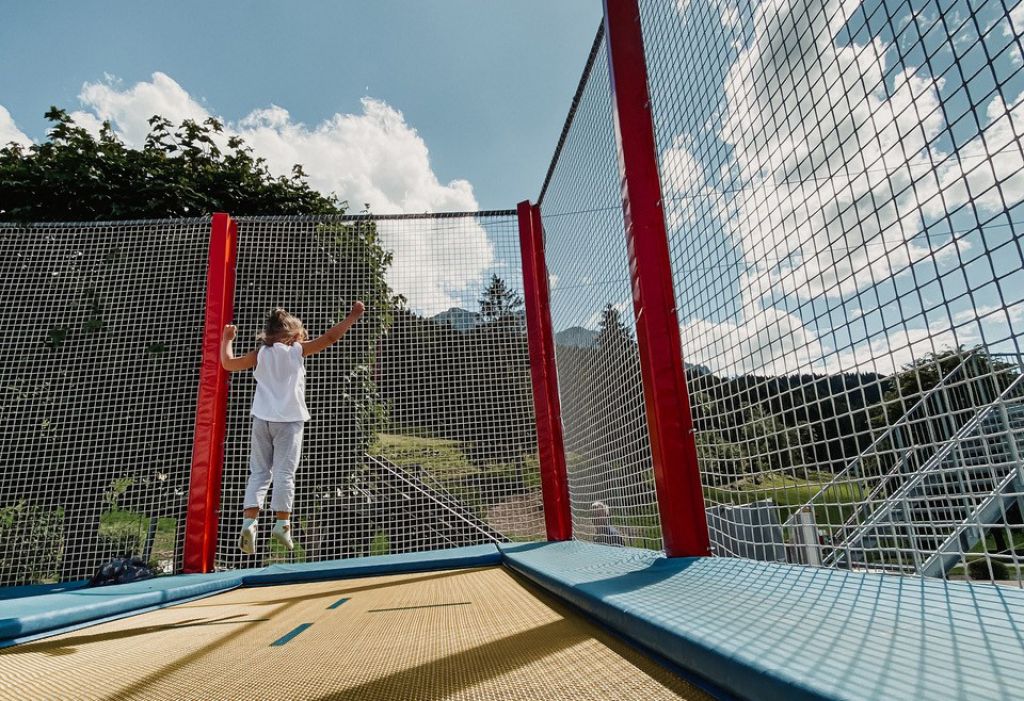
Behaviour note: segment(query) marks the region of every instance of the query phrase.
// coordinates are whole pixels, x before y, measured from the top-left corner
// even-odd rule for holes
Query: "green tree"
[[[219,210],[236,215],[342,213],[346,204],[312,190],[300,165],[294,166],[290,177],[273,177],[264,159],[255,156],[238,136],[225,137],[222,124],[211,118],[201,123],[186,119],[175,129],[169,120],[156,115],[149,120],[151,129],[141,150],[127,147],[106,121],[97,137],[75,123],[66,111],[53,107],[44,115],[52,124],[46,141],[26,148],[12,143],[0,149],[0,219],[26,222],[143,219],[206,215]]]
[[[1017,377],[1016,365],[1000,361],[983,350],[959,348],[936,353],[930,353],[904,366],[889,381],[890,388],[872,413],[872,422],[877,426],[890,425],[898,420],[918,402],[924,394],[936,387],[942,378],[953,372],[960,364],[964,366],[949,380],[958,390],[931,396],[928,406],[920,408],[931,414],[957,415],[985,405],[995,399]]]
[[[813,452],[814,434],[812,429],[807,423],[789,427],[778,417],[766,412],[763,404],[755,404],[746,407],[741,427],[742,443],[742,454],[748,469],[756,474],[775,473],[783,473],[803,477],[813,465]]]
[[[519,294],[510,288],[504,280],[494,273],[479,302],[481,320],[485,325],[494,324],[516,324],[522,319],[523,309],[523,299]]]
[[[649,452],[644,439],[647,429],[638,347],[631,330],[623,321],[620,312],[611,303],[603,309],[596,341],[593,386],[595,398],[598,449],[604,460],[622,466],[629,466],[633,469],[649,462]]]
[[[862,462],[861,470],[866,474],[884,475],[902,461],[904,471],[913,471],[930,459],[941,444],[948,440],[983,408],[990,403],[1019,376],[1018,366],[998,360],[984,350],[959,347],[936,353],[930,353],[904,366],[886,381],[887,389],[878,403],[870,408],[870,422],[875,436],[888,432],[869,455]],[[933,392],[944,378],[948,378],[943,388]]]
[[[317,226],[315,247],[299,239],[284,245],[295,245],[294,251],[283,251],[291,260],[300,261],[310,280],[319,280],[317,284],[302,283],[287,291],[290,306],[297,310],[330,309],[330,317],[317,324],[322,327],[345,317],[356,298],[365,302],[367,312],[330,354],[311,359],[306,366],[311,387],[324,387],[340,368],[344,371],[338,393],[313,391],[306,396],[310,412],[314,417],[303,453],[303,468],[298,472],[296,487],[296,511],[305,522],[303,544],[309,557],[320,559],[366,554],[370,536],[379,529],[381,514],[358,507],[359,496],[376,483],[376,473],[365,461],[372,441],[388,422],[387,406],[378,383],[379,357],[383,339],[394,323],[396,312],[403,300],[389,288],[385,278],[393,255],[383,247],[375,221],[361,220],[347,223],[328,221]],[[237,406],[229,431],[245,435],[249,421],[246,405]],[[258,278],[262,263],[258,257],[250,257],[250,279]],[[267,291],[280,281],[269,280]]]
[[[599,331],[596,343],[599,348],[614,353],[624,353],[634,342],[632,332],[622,321],[620,311],[609,303],[602,311],[602,316],[599,326]]]
[[[478,301],[482,325],[463,335],[465,355],[470,365],[464,379],[468,391],[462,397],[465,404],[465,438],[471,442],[471,454],[482,462],[495,462],[513,459],[517,483],[521,482],[523,454],[533,449],[535,442],[528,348],[523,317],[523,299],[501,277],[493,275]]]
[[[12,526],[0,529],[0,553],[27,514],[50,514],[56,521],[46,532],[64,541],[44,549],[53,562],[33,564],[33,570],[72,580],[92,574],[103,558],[116,553],[95,542],[113,479],[131,478],[117,504],[126,511],[177,518],[188,476],[173,459],[192,440],[171,422],[155,422],[144,436],[136,431],[125,439],[139,442],[127,464],[100,458],[55,470],[74,431],[87,432],[105,421],[127,427],[120,396],[101,390],[107,376],[95,370],[110,362],[111,319],[121,315],[142,318],[153,294],[170,294],[176,281],[160,281],[143,296],[125,293],[124,281],[148,280],[154,261],[122,255],[120,240],[88,240],[62,258],[61,279],[75,280],[73,292],[47,299],[52,308],[40,309],[40,296],[15,295],[16,314],[55,312],[60,320],[44,336],[22,335],[7,353],[0,384],[17,390],[8,394],[12,454],[19,454],[19,463],[38,471],[38,476],[19,482],[32,492],[5,496],[3,507],[24,504],[8,514]],[[10,144],[0,151],[0,221],[106,220],[198,216],[220,210],[236,215],[275,214],[341,214],[345,204],[311,190],[299,166],[286,178],[272,176],[264,163],[239,138],[227,138],[217,120],[185,121],[176,129],[165,119],[155,116],[143,148],[128,148],[106,123],[96,137],[74,123],[65,111],[54,108],[47,115],[53,125],[45,142],[24,148]],[[300,503],[312,492],[336,491],[359,470],[366,444],[386,418],[373,373],[379,341],[397,304],[384,279],[391,255],[380,246],[374,222],[329,220],[316,231],[319,243],[313,251],[302,236],[290,239],[280,256],[307,256],[305,267],[319,283],[286,290],[272,287],[290,281],[241,270],[245,260],[260,268],[264,258],[240,256],[240,276],[257,281],[269,298],[279,298],[320,327],[329,321],[308,318],[306,310],[327,310],[333,320],[343,317],[354,299],[364,299],[369,311],[334,354],[347,370],[344,402],[321,411],[322,421],[350,427],[340,445],[333,435],[318,444],[332,484],[311,484],[317,470],[303,472]],[[173,362],[194,367],[197,349],[153,337],[127,358],[124,384],[151,388]],[[187,240],[168,236],[160,241],[161,256],[190,255]],[[37,280],[12,256],[4,270],[5,279]],[[52,387],[57,376],[65,394],[76,394],[78,401],[66,401]],[[2,575],[12,570],[12,559],[0,555]],[[41,282],[50,279],[50,268],[37,271]],[[318,510],[307,502],[301,508],[309,515]],[[254,328],[261,320],[254,317],[243,324]],[[246,415],[235,424],[245,431]],[[337,275],[341,265],[349,275]]]

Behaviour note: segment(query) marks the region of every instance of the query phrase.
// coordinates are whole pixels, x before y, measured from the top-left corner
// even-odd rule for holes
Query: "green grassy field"
[[[461,449],[457,441],[418,436],[381,433],[371,445],[370,454],[383,456],[402,467],[420,466],[439,479],[446,480],[478,474],[481,470],[471,463]]]
[[[769,475],[756,481],[748,479],[740,480],[726,488],[704,487],[704,496],[709,503],[738,505],[768,499],[783,508],[779,516],[784,520],[810,500],[829,480],[825,474],[818,479],[806,479],[783,475]],[[853,512],[856,505],[863,497],[863,492],[858,485],[838,484],[831,487],[814,507],[815,517],[819,528],[842,525]]]
[[[483,472],[479,467],[472,464],[455,441],[411,435],[381,434],[372,446],[372,451],[403,467],[421,466],[444,484],[449,485],[471,481],[466,479]],[[756,479],[746,478],[722,488],[705,487],[704,494],[709,503],[739,505],[769,499],[781,507],[780,518],[784,520],[806,503],[827,483],[831,476],[823,472],[819,477],[803,478],[780,475],[770,475]],[[863,494],[858,485],[840,484],[830,488],[814,509],[819,527],[838,526],[850,516]],[[617,516],[614,520],[616,525],[625,527],[635,545],[646,546],[660,538],[657,513],[652,506],[650,514],[638,513]],[[475,494],[458,494],[469,502],[479,503]]]
[[[623,533],[627,546],[652,549],[657,549],[662,537],[660,522],[660,517],[652,507],[650,514],[631,515],[613,518],[613,522]]]
[[[381,433],[371,446],[371,453],[382,456],[402,467],[421,467],[466,503],[480,509],[485,495],[478,494],[475,477],[501,470],[504,466],[483,468],[472,463],[457,441],[417,435]],[[772,474],[758,479],[745,478],[721,488],[705,487],[704,494],[709,503],[739,505],[769,499],[781,507],[779,519],[784,519],[808,501],[827,483],[829,476],[822,474],[818,479],[806,479]],[[114,509],[101,517],[100,536],[141,553],[151,520],[143,514]],[[819,527],[842,524],[863,494],[857,485],[838,485],[831,488],[824,499],[828,504],[814,506]],[[640,547],[650,547],[660,539],[659,518],[652,504],[649,513],[637,512],[617,516],[614,521],[627,536],[628,544]],[[158,520],[152,555],[154,561],[169,561],[174,555],[176,523],[173,519],[163,518]],[[298,542],[293,553],[286,553],[278,544],[270,542],[267,562],[303,562],[306,554]],[[386,535],[382,531],[374,536],[370,554],[384,554],[391,550]],[[1024,548],[1024,534],[1018,534],[1019,548]],[[529,486],[535,489],[539,486],[531,482]]]
[[[539,505],[540,479],[537,455],[525,454],[518,460],[508,463],[491,462],[479,463],[472,460],[458,441],[417,435],[385,433],[379,435],[371,446],[371,454],[380,456],[403,468],[422,468],[443,488],[479,517],[510,538],[532,540],[535,536],[526,537],[521,531],[534,527],[522,522],[520,512],[529,508],[534,499]],[[371,549],[375,555],[390,546],[386,540],[379,537],[374,539]]]

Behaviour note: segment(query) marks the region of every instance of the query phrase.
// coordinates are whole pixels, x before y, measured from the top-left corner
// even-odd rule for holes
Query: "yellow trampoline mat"
[[[399,699],[706,699],[711,698],[500,567],[240,589],[0,651],[0,698],[5,699],[275,699],[340,699],[389,701]]]

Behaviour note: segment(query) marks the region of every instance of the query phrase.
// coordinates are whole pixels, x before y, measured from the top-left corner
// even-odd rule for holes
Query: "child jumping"
[[[260,347],[236,359],[232,345],[238,331],[234,325],[225,326],[221,344],[221,363],[226,371],[235,372],[255,368],[256,389],[251,410],[252,424],[250,475],[247,483],[239,548],[247,554],[255,553],[257,520],[269,487],[273,481],[271,507],[276,513],[277,520],[271,536],[289,550],[293,548],[290,525],[296,470],[300,457],[304,423],[311,418],[305,403],[305,371],[303,358],[326,349],[341,339],[365,311],[364,303],[357,301],[347,317],[314,340],[310,340],[300,319],[279,308],[269,314],[259,337]]]

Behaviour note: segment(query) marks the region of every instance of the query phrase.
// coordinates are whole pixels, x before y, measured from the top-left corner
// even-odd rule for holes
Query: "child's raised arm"
[[[350,313],[344,320],[333,326],[317,338],[309,341],[302,342],[303,355],[308,356],[324,350],[342,338],[345,334],[356,322],[365,311],[365,305],[360,300],[354,303]]]
[[[221,342],[220,358],[222,367],[229,372],[235,372],[249,369],[255,367],[257,363],[257,351],[254,350],[241,357],[235,358],[233,350],[233,342],[237,333],[237,327],[233,325],[227,325],[224,329]]]

